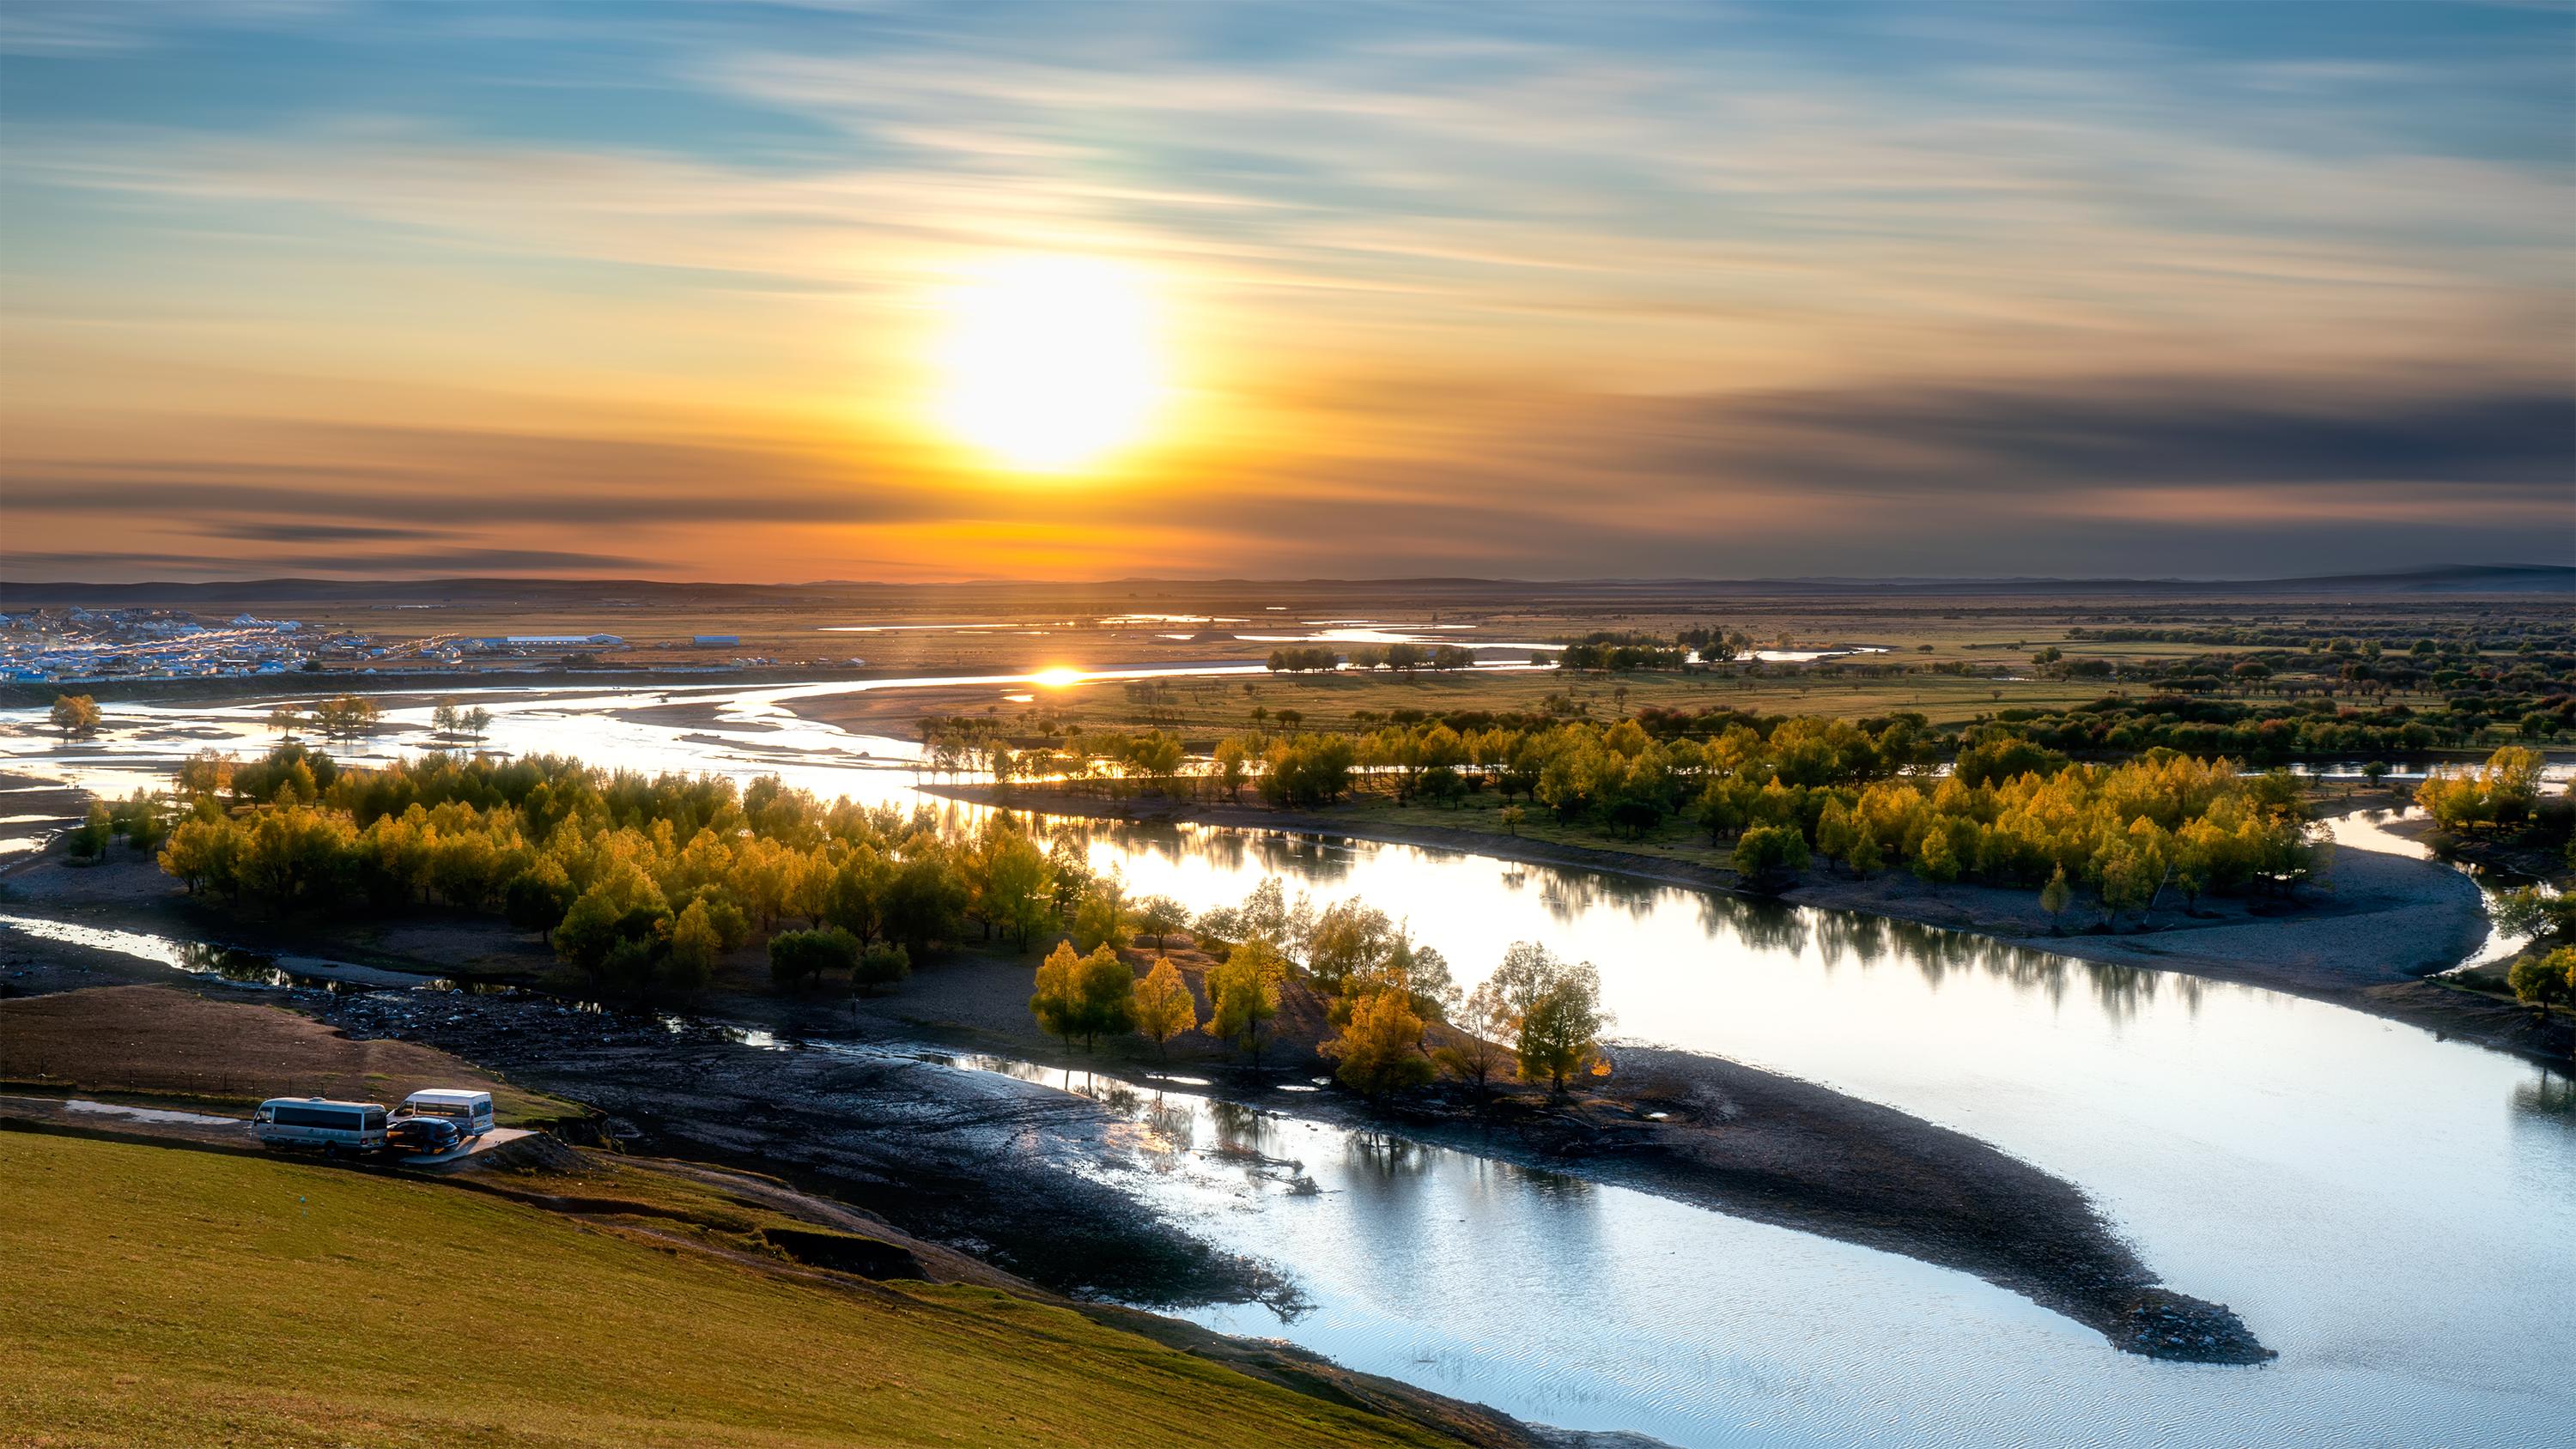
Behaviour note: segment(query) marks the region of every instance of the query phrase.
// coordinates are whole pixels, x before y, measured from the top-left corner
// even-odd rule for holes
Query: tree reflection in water
[[[1426,1151],[1421,1143],[1378,1130],[1357,1129],[1346,1136],[1346,1155],[1356,1177],[1384,1181],[1420,1175],[1426,1164]]]
[[[2576,1079],[2543,1068],[2536,1078],[2515,1085],[2511,1100],[2516,1126],[2542,1126],[2576,1132]]]

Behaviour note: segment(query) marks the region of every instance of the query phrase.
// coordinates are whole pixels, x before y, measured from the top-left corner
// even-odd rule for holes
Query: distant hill
[[[39,605],[237,607],[314,602],[479,605],[784,605],[802,600],[910,602],[933,598],[965,604],[1022,598],[1093,602],[1109,608],[1139,597],[1216,597],[1248,591],[1460,598],[1498,592],[1539,593],[1557,598],[1659,596],[1751,597],[1885,595],[2134,597],[2139,596],[2576,595],[2576,565],[2437,565],[2413,570],[2265,579],[1986,577],[1789,577],[1730,580],[1686,578],[1531,580],[1437,577],[1362,579],[1121,579],[1081,582],[975,581],[941,584],[830,581],[777,585],[620,579],[466,578],[385,581],[296,578],[216,582],[85,583],[76,581],[0,582],[0,607],[21,609]]]

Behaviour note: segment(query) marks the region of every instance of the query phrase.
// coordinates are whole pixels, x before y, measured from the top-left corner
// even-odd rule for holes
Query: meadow
[[[12,1184],[0,1244],[11,1271],[0,1326],[0,1444],[526,1446],[1069,1445],[1393,1445],[1443,1442],[1417,1429],[1308,1397],[1093,1321],[1071,1308],[986,1287],[864,1283],[555,1213],[446,1186],[276,1160],[11,1132],[0,1135],[0,1179]]]

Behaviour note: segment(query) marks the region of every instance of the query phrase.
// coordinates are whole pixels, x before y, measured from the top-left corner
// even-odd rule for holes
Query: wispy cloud
[[[12,7],[0,39],[29,56],[0,95],[0,193],[13,233],[0,262],[0,496],[11,569],[81,557],[112,517],[143,567],[210,549],[209,569],[268,559],[514,557],[520,566],[823,577],[886,558],[915,573],[1408,570],[1407,559],[1556,574],[1735,571],[1795,556],[1822,570],[1992,568],[2026,552],[2135,572],[2129,552],[2185,546],[2375,559],[2437,534],[2462,557],[2513,546],[2568,498],[2576,111],[2559,65],[2574,19],[2386,8],[2232,31],[2149,8],[2053,16],[2002,6],[1293,11],[1239,6],[762,8],[671,4],[628,8],[356,7],[315,22],[292,11]],[[1149,271],[1171,298],[1186,425],[1119,475],[1055,492],[973,473],[921,425],[936,284],[978,254],[1105,250]]]

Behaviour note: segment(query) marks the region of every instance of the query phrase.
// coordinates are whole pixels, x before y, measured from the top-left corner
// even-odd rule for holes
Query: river
[[[2576,1415],[2576,1088],[2530,1064],[2384,1020],[2278,993],[2001,947],[1976,937],[1448,852],[1200,828],[1087,826],[1095,863],[1198,906],[1239,898],[1266,873],[1323,899],[1356,893],[1402,916],[1472,984],[1514,939],[1597,961],[1623,1038],[1722,1054],[1826,1084],[1977,1135],[2081,1185],[2176,1289],[2231,1304],[2281,1359],[2256,1369],[2174,1365],[2115,1352],[2096,1334],[1969,1276],[1656,1198],[1305,1121],[1284,1089],[1257,1116],[1173,1093],[1126,1104],[1137,1130],[1098,1168],[1225,1244],[1289,1267],[1315,1308],[1291,1323],[1248,1304],[1192,1315],[1219,1329],[1292,1339],[1348,1363],[1564,1427],[1633,1429],[1684,1446],[1848,1443],[1862,1438],[1933,1444],[2549,1443]],[[913,800],[912,745],[795,720],[784,704],[847,684],[622,692],[496,691],[470,696],[497,714],[490,743],[640,768],[778,774],[825,795]],[[0,746],[20,767],[118,790],[155,782],[172,753],[263,744],[262,704],[111,707],[103,736],[66,747],[38,735],[36,711],[0,714]],[[395,711],[376,752],[421,746],[426,706]],[[1249,1134],[1313,1182],[1216,1150]],[[667,699],[714,705],[665,724],[644,707]]]

